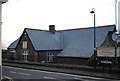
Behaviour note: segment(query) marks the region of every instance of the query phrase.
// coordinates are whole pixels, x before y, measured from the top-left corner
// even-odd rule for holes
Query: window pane
[[[23,48],[27,48],[27,41],[23,41]]]

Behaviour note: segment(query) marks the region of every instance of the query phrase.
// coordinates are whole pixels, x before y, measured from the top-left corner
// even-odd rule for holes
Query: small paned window
[[[24,62],[28,62],[28,51],[23,50],[25,51],[22,52],[23,60]]]
[[[48,53],[47,56],[47,62],[55,62],[55,54],[53,53]]]
[[[26,49],[27,49],[27,41],[23,41],[23,48]]]

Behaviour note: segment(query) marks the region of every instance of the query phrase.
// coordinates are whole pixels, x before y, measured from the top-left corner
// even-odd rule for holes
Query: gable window
[[[28,62],[28,51],[25,51],[25,49],[22,53],[23,57],[23,61],[26,62]]]
[[[26,49],[27,49],[27,41],[23,41],[23,48]]]
[[[55,62],[55,54],[53,53],[48,53],[47,56],[47,62]]]

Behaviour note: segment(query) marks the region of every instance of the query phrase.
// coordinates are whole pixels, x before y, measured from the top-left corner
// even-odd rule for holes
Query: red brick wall
[[[22,51],[24,50],[28,51],[28,61],[33,62],[37,61],[35,59],[35,57],[37,53],[34,49],[34,48],[27,34],[26,32],[26,34],[22,34],[22,35],[19,42],[18,43],[17,47],[16,48],[16,57],[17,55],[16,59],[19,61],[23,61],[22,58]],[[23,41],[27,41],[27,49],[23,49],[22,47]],[[24,33],[25,33],[25,32],[24,31]]]
[[[56,57],[57,55],[60,51],[61,50],[56,50],[48,51],[50,50],[46,51],[42,51],[38,52],[38,59],[37,57],[39,63],[40,62],[46,62],[47,64],[47,54],[50,53],[54,53]],[[56,63],[56,60],[55,61]]]
[[[43,62],[43,61],[47,62],[47,54],[50,53],[55,53],[57,55],[60,51],[59,50],[47,51],[35,51],[33,46],[30,40],[28,35],[26,34],[28,33],[24,34],[26,32],[24,32],[21,37],[19,42],[18,43],[17,47],[16,48],[16,54],[17,58],[15,58],[19,61],[23,61],[22,55],[22,51],[24,50],[28,51],[28,61],[31,62]],[[28,44],[27,49],[24,49],[22,47],[23,41],[27,41],[27,46]]]
[[[40,63],[44,61],[45,63],[46,61],[47,55],[47,51],[42,51],[38,53],[38,62],[40,62]]]

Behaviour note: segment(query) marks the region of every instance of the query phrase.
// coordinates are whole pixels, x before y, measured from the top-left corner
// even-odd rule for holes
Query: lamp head
[[[95,13],[95,9],[93,7],[92,10],[90,13],[93,14]]]

